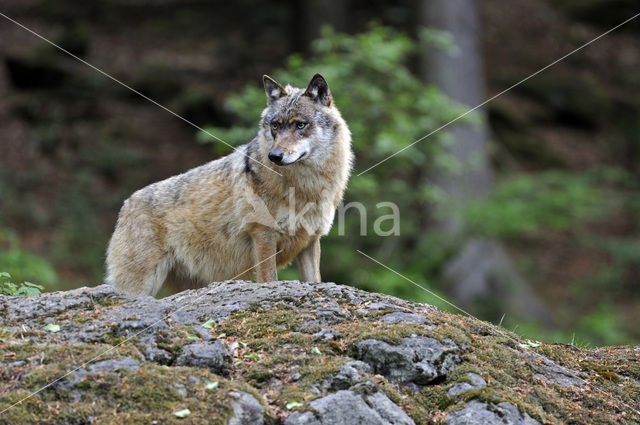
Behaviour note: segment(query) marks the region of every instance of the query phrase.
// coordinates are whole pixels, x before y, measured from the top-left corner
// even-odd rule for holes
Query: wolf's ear
[[[263,77],[263,82],[265,90],[267,97],[267,103],[268,105],[275,101],[286,94],[286,90],[277,82],[266,74]]]
[[[317,72],[311,80],[305,92],[305,95],[318,102],[325,106],[331,106],[333,99],[327,83],[323,76]]]

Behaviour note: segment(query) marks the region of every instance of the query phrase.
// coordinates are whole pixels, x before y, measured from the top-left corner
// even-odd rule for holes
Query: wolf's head
[[[262,112],[261,130],[268,145],[268,159],[280,166],[290,165],[296,162],[320,157],[330,149],[336,134],[336,129],[342,119],[333,105],[333,99],[326,80],[319,74],[315,74],[306,89],[294,88],[288,85],[284,87],[268,76],[264,74],[263,79],[267,100],[267,108]]]

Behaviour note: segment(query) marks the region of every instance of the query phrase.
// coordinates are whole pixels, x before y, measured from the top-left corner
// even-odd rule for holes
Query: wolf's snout
[[[275,150],[270,151],[268,155],[269,160],[277,164],[281,164],[282,160],[283,160],[284,154],[282,151],[273,149]]]

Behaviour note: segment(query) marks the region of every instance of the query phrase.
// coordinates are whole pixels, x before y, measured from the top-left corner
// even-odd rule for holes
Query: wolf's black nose
[[[271,161],[277,164],[281,163],[282,160],[284,156],[283,152],[282,152],[278,150],[273,150],[269,152],[268,157]]]

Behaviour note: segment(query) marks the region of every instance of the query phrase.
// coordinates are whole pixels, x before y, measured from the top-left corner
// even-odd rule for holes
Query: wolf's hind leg
[[[161,287],[164,282],[171,267],[171,263],[168,258],[163,258],[158,261],[152,261],[148,258],[140,259],[132,258],[121,264],[116,263],[109,263],[107,268],[108,272],[106,282],[114,286],[124,292],[137,295],[155,295]]]
[[[107,274],[106,283],[110,284],[127,293],[145,295],[155,295],[163,284],[172,265],[172,258],[164,249],[153,222],[143,215],[131,217],[127,214],[123,214],[114,232],[107,251]]]

